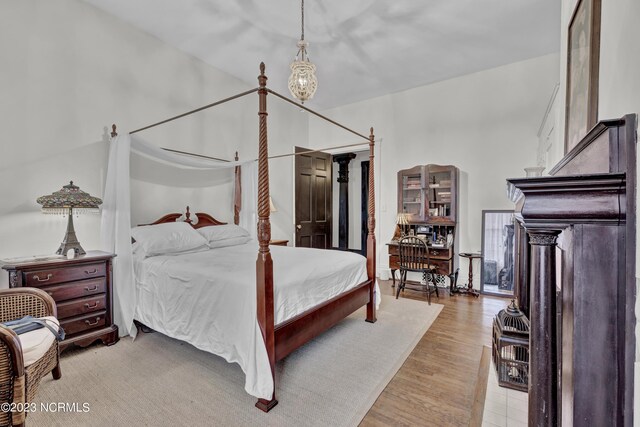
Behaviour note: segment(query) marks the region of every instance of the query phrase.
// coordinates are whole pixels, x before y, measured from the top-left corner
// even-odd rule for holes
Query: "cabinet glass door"
[[[446,218],[453,216],[452,205],[452,191],[453,183],[451,170],[443,170],[440,168],[433,168],[429,170],[428,181],[428,212],[429,217],[435,217]]]
[[[422,219],[424,216],[423,189],[422,180],[422,173],[415,173],[413,174],[406,174],[402,176],[402,183],[401,187],[402,195],[402,212],[407,213],[411,215],[411,219],[416,220]]]

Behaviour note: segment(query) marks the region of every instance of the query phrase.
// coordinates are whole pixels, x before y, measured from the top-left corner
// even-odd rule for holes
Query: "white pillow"
[[[209,243],[215,241],[234,238],[241,237],[249,237],[249,232],[243,228],[239,226],[231,224],[224,224],[226,225],[221,225],[202,227],[197,230]]]
[[[248,236],[238,236],[240,237],[235,237],[224,239],[211,241],[208,245],[210,249],[225,247],[230,246],[241,245],[247,243],[252,239]]]
[[[131,231],[131,236],[135,239],[134,252],[138,253],[141,251],[148,257],[159,255],[176,253],[196,249],[207,245],[206,239],[193,229],[192,226],[184,222],[174,222],[161,224],[135,227]]]

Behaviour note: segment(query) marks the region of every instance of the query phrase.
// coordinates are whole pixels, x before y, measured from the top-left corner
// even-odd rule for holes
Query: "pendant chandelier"
[[[301,37],[297,44],[298,50],[295,60],[290,64],[291,74],[288,81],[288,85],[291,95],[299,100],[303,103],[314,96],[317,88],[317,79],[315,74],[316,68],[314,64],[310,62],[307,50],[308,43],[304,39],[304,0],[301,0]]]

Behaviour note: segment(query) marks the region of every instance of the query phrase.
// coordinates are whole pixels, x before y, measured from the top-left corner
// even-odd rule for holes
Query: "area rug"
[[[50,376],[43,380],[37,398],[37,409],[27,416],[27,425],[34,426],[235,426],[355,426],[359,423],[441,311],[442,305],[383,296],[377,324],[366,323],[364,309],[359,310],[319,337],[297,350],[277,365],[279,404],[266,415],[253,406],[257,400],[244,392],[244,375],[237,364],[229,364],[223,359],[157,333],[142,334],[134,341],[127,337],[110,347],[100,345],[64,352],[61,359],[62,379],[54,382]]]

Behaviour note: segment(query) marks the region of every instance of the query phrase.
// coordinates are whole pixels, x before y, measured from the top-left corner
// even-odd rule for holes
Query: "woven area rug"
[[[277,365],[279,382],[277,392],[279,403],[268,415],[254,407],[256,399],[244,393],[244,375],[237,364],[229,364],[223,359],[157,333],[142,334],[134,341],[127,337],[110,347],[98,346],[64,352],[62,358],[62,380],[54,381],[49,376],[43,380],[37,398],[37,410],[26,417],[28,426],[218,426],[354,426],[359,423],[442,309],[441,305],[384,296],[376,324],[366,323],[363,308],[322,335],[293,353]],[[40,402],[55,410],[48,413],[41,410]],[[54,409],[59,402],[68,404],[64,409]]]

